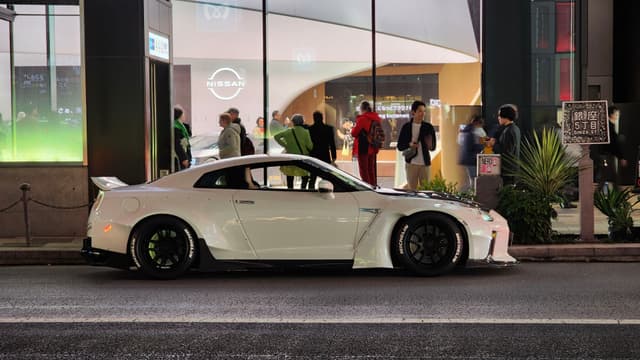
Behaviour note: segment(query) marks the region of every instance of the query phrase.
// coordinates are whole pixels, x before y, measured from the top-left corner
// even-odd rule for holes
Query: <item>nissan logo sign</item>
[[[217,98],[221,100],[230,100],[236,97],[245,86],[245,81],[238,73],[238,72],[231,68],[221,68],[212,73],[211,75],[207,80],[206,86],[211,93]]]

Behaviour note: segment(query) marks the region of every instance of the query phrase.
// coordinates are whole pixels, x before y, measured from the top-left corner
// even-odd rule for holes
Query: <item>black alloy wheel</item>
[[[464,246],[463,235],[458,225],[451,219],[445,215],[436,213],[425,213],[412,216],[405,220],[398,226],[398,230],[394,237],[393,247],[394,255],[405,267],[419,275],[430,276],[440,275],[453,269],[460,260]]]
[[[149,276],[162,279],[170,279],[180,276],[189,269],[195,259],[195,237],[190,229],[181,221],[175,218],[166,216],[152,218],[139,226],[132,236],[130,248],[136,266]]]

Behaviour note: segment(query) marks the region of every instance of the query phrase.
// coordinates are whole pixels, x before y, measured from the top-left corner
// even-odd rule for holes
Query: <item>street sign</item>
[[[477,154],[477,176],[497,175],[501,175],[501,156],[498,154]]]
[[[610,142],[609,133],[607,106],[607,101],[603,100],[597,101],[577,101],[563,102],[563,127],[562,131],[564,144],[605,144]]]

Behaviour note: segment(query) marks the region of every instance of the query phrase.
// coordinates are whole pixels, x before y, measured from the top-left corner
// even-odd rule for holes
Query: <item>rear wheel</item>
[[[190,268],[195,258],[195,236],[187,225],[178,219],[167,216],[159,216],[148,220],[138,227],[133,234],[130,246],[131,254],[137,267],[149,276],[162,279],[171,279],[180,276]]]
[[[434,276],[443,274],[452,270],[460,260],[463,253],[464,245],[463,235],[459,226],[451,219],[443,214],[433,213],[425,213],[412,216],[402,221],[397,228],[398,230],[394,235],[392,247],[395,258],[405,267],[419,275],[428,276]]]

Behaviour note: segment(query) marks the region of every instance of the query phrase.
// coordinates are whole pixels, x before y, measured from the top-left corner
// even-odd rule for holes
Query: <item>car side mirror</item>
[[[333,193],[334,189],[333,184],[329,181],[325,180],[321,180],[318,184],[318,192],[325,195],[329,198],[333,199],[334,197]]]

